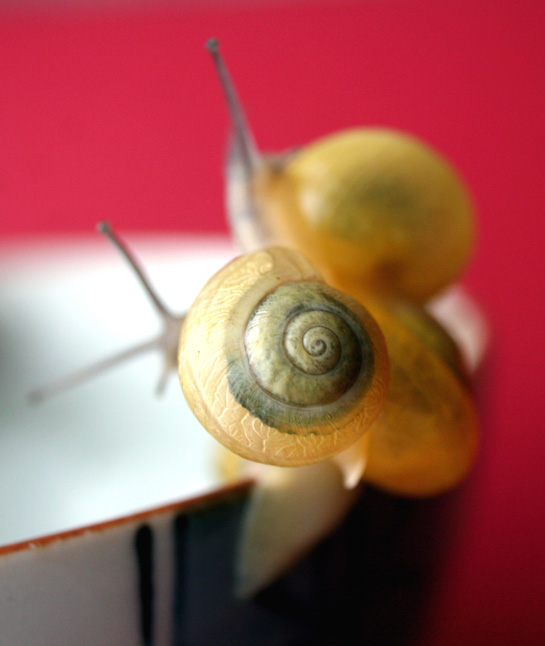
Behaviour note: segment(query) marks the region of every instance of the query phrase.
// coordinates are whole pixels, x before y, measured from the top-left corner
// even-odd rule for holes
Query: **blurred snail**
[[[412,496],[425,496],[438,494],[452,488],[464,478],[474,461],[478,442],[478,423],[468,374],[458,348],[443,328],[421,308],[405,304],[372,300],[367,297],[366,306],[377,322],[386,339],[390,361],[390,382],[383,411],[365,436],[344,455],[339,456],[338,460],[361,461],[361,474],[365,480],[393,493]],[[349,469],[353,469],[355,465],[348,463]]]
[[[242,249],[247,251],[274,244],[296,248],[302,252],[324,276],[327,283],[350,294],[361,290],[420,303],[424,302],[456,279],[463,269],[470,254],[474,236],[471,203],[463,183],[449,163],[429,146],[409,135],[382,128],[360,128],[329,135],[305,147],[279,155],[259,154],[227,70],[219,52],[217,40],[212,39],[206,44],[213,57],[225,93],[233,131],[227,163],[227,203],[232,227]]]

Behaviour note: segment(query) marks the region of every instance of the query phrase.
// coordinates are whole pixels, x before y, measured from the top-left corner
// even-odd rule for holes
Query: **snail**
[[[419,307],[367,300],[373,319],[360,304],[338,291],[329,289],[314,268],[296,251],[274,247],[240,257],[209,279],[187,315],[182,328],[178,356],[178,371],[185,398],[203,426],[227,448],[248,460],[279,466],[299,466],[338,456],[339,464],[351,474],[354,462],[363,465],[355,480],[362,478],[390,491],[403,495],[424,496],[448,490],[462,479],[473,462],[477,441],[477,425],[467,375],[456,345],[440,325]],[[361,365],[363,356],[373,356],[373,377],[357,374],[351,362]],[[392,382],[387,390],[387,353],[379,327],[387,340]],[[338,319],[350,321],[348,330]],[[355,427],[345,428],[346,418]]]
[[[302,466],[329,458],[351,445],[371,424],[381,410],[387,386],[388,362],[384,339],[374,320],[360,304],[342,293],[327,286],[321,277],[299,253],[283,248],[271,248],[239,257],[209,280],[187,314],[181,333],[178,357],[179,378],[186,400],[203,426],[226,447],[246,459],[277,466]]]
[[[279,576],[323,536],[335,528],[358,499],[361,481],[370,483],[390,492],[407,496],[427,496],[443,492],[459,482],[472,464],[477,440],[477,428],[466,372],[458,350],[446,332],[420,307],[366,297],[366,306],[327,285],[321,275],[298,251],[282,248],[267,248],[235,259],[209,280],[187,313],[176,317],[162,304],[132,253],[106,223],[98,229],[110,239],[132,267],[162,319],[164,329],[158,337],[33,393],[35,399],[43,399],[139,353],[159,347],[165,355],[165,371],[177,366],[184,395],[201,424],[225,447],[238,475],[253,475],[257,481],[250,497],[238,543],[236,563],[236,590],[242,596],[250,596]],[[304,509],[305,523],[296,522]],[[259,470],[246,471],[255,463]],[[164,388],[166,372],[159,383]]]
[[[351,294],[363,291],[421,304],[454,281],[464,268],[472,248],[474,236],[471,200],[462,181],[450,163],[428,145],[410,135],[384,128],[356,128],[327,136],[305,147],[282,154],[267,155],[258,153],[216,40],[207,43],[220,78],[231,118],[233,134],[227,161],[227,204],[232,228],[243,250],[253,250],[273,243],[299,249],[324,276],[328,284]]]
[[[272,247],[237,258],[209,280],[184,319],[178,353],[178,372],[184,396],[203,427],[230,450],[248,460],[279,466],[301,466],[334,457],[355,444],[347,453],[364,466],[358,477],[398,494],[423,496],[438,493],[456,485],[466,473],[475,457],[477,423],[464,368],[456,346],[440,325],[419,308],[368,300],[367,309],[338,290],[329,289],[318,272],[297,251]],[[391,384],[387,389],[388,353],[391,366]]]
[[[33,393],[33,399],[42,399],[139,353],[160,347],[165,357],[165,372],[160,383],[164,386],[166,372],[177,368],[184,395],[203,427],[226,447],[245,459],[275,466],[295,467],[331,458],[340,466],[350,487],[363,479],[395,493],[412,496],[432,495],[450,488],[462,479],[474,459],[477,437],[477,426],[468,380],[458,349],[446,332],[419,307],[366,297],[366,307],[342,292],[330,288],[319,273],[298,251],[274,247],[238,257],[207,282],[187,313],[177,318],[164,307],[133,255],[105,222],[99,227],[131,264],[164,322],[164,331],[156,338]]]
[[[282,155],[259,155],[216,40],[207,43],[220,79],[232,121],[233,135],[227,163],[227,197],[231,224],[242,248],[258,248],[272,241],[298,249],[321,271],[327,283],[355,298],[372,312],[386,337],[391,363],[391,383],[383,412],[358,444],[337,459],[346,471],[347,482],[365,479],[393,492],[408,495],[430,495],[451,488],[463,478],[474,459],[478,433],[469,380],[458,349],[446,331],[419,306],[456,279],[466,263],[474,238],[471,202],[464,185],[450,164],[423,142],[403,133],[377,128],[355,129],[331,135],[299,150]]]
[[[461,481],[474,461],[479,435],[469,376],[459,350],[447,332],[421,306],[459,276],[470,253],[474,236],[469,195],[455,171],[438,153],[412,136],[384,129],[354,129],[329,136],[301,149],[281,155],[259,155],[215,40],[208,43],[225,92],[234,131],[227,166],[227,197],[231,226],[243,253],[208,280],[188,312],[176,317],[161,303],[129,249],[104,222],[99,227],[133,267],[164,324],[160,336],[32,394],[40,400],[135,355],[158,347],[165,355],[165,369],[158,388],[164,388],[167,374],[176,367],[186,400],[200,422],[235,457],[235,471],[248,460],[264,468],[250,500],[240,541],[239,586],[249,594],[262,587],[339,522],[358,496],[360,482],[367,482],[399,496],[428,496],[446,491]],[[306,523],[296,522],[304,507]]]
[[[121,354],[120,360],[155,347],[164,348],[166,372],[178,364],[182,388],[201,423],[229,448],[250,460],[286,466],[298,466],[341,454],[363,431],[348,430],[342,441],[326,429],[348,419],[372,430],[360,447],[359,468],[381,486],[412,495],[420,495],[446,488],[464,473],[474,451],[475,425],[471,402],[447,334],[417,308],[410,310],[407,302],[424,300],[452,279],[454,264],[458,272],[469,250],[471,235],[470,205],[463,186],[447,163],[420,143],[401,134],[367,129],[337,134],[285,156],[261,156],[257,152],[216,41],[208,43],[226,94],[235,132],[229,165],[231,197],[243,186],[242,210],[231,198],[233,228],[245,247],[256,246],[261,250],[272,238],[288,243],[292,250],[262,251],[273,265],[267,270],[257,267],[255,255],[238,261],[210,281],[187,316],[175,317],[160,303],[128,249],[105,224],[101,229],[132,264],[163,320],[165,328],[159,337]],[[295,392],[292,376],[279,379],[274,362],[279,345],[265,346],[267,325],[274,325],[273,338],[284,338],[279,315],[271,319],[264,315],[267,307],[278,304],[272,297],[273,288],[284,282],[293,283],[290,294],[300,303],[325,297],[325,291],[336,287],[343,303],[352,295],[350,310],[367,305],[383,329],[392,365],[392,383],[381,415],[373,379],[380,381],[384,397],[386,378],[384,342],[371,316],[359,314],[360,327],[350,328],[351,349],[364,364],[361,345],[352,339],[370,326],[369,341],[377,371],[369,382],[337,361],[336,349],[329,358],[340,378],[355,387],[354,394],[323,400],[296,399],[294,405],[280,389],[287,385]],[[370,404],[368,413],[334,413],[334,404],[360,399]],[[379,212],[362,208],[361,193],[370,191],[385,198]],[[400,197],[402,188],[411,185],[422,209],[411,211]],[[69,380],[72,384],[111,365],[114,360],[107,360]],[[259,428],[257,445],[241,443],[253,436],[237,419]],[[328,341],[318,336],[315,343],[320,353],[334,333],[325,326],[315,326],[328,331]],[[216,373],[199,386],[197,377],[211,365]],[[278,401],[291,405],[280,421],[276,420]],[[299,289],[320,286],[311,297],[294,291],[296,282]],[[260,314],[252,317],[252,327],[247,330],[252,306],[260,304]],[[318,363],[327,375],[328,350]],[[430,184],[417,184],[425,167]],[[403,261],[391,260],[408,243]],[[432,478],[420,480],[430,466],[436,467]],[[440,249],[441,269],[435,272],[436,250]],[[33,393],[38,398],[55,391],[55,387]],[[239,361],[244,365],[233,377],[229,371]],[[257,361],[252,343],[267,359]],[[258,387],[248,385],[252,378],[265,381]],[[254,240],[243,237],[247,223]],[[219,395],[222,379],[228,385],[224,395]],[[328,233],[321,229],[326,222],[335,227]],[[351,266],[345,272],[338,267],[344,260]],[[176,335],[182,325],[179,353]],[[394,483],[396,469],[405,472]],[[416,167],[415,184],[408,180]],[[405,437],[402,452],[397,437]],[[310,261],[295,254],[297,247]],[[321,213],[303,209],[305,203]],[[297,378],[305,374],[298,365]],[[303,424],[301,435],[293,429]],[[438,220],[444,229],[437,235]],[[418,443],[427,430],[427,441]],[[458,430],[456,418],[466,430]],[[265,393],[265,400],[252,399]],[[280,449],[277,439],[287,443]],[[267,455],[264,446],[274,449]]]

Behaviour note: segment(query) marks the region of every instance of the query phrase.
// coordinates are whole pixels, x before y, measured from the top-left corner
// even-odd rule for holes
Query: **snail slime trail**
[[[333,433],[335,419],[344,413],[341,400],[362,397],[368,388],[373,374],[374,360],[370,340],[358,319],[349,309],[329,294],[321,284],[304,282],[283,285],[266,296],[253,310],[244,333],[244,349],[246,361],[240,355],[228,358],[230,369],[228,373],[229,387],[236,400],[253,415],[268,425],[284,433],[320,433],[314,427],[328,417],[332,425],[324,432]]]

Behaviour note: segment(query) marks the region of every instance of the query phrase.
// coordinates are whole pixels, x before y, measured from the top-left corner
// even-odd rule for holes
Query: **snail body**
[[[329,458],[355,442],[379,414],[387,387],[388,363],[383,337],[376,323],[361,305],[325,284],[322,278],[300,254],[286,249],[272,248],[238,258],[209,280],[201,292],[186,317],[181,333],[178,357],[179,377],[186,399],[203,426],[226,447],[244,458],[278,466],[301,466]]]

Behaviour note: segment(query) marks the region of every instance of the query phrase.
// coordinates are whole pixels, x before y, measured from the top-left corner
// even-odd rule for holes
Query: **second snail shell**
[[[354,443],[376,418],[382,406],[387,387],[388,361],[383,336],[374,320],[364,308],[349,297],[327,286],[321,277],[299,253],[285,249],[273,248],[238,258],[209,280],[197,298],[182,327],[178,359],[180,381],[187,401],[202,425],[227,448],[247,459],[279,466],[301,466],[328,458]]]
[[[442,327],[422,309],[399,303],[386,303],[367,298],[365,303],[384,333],[390,358],[390,383],[383,411],[354,449],[365,458],[365,480],[393,493],[412,496],[426,496],[444,492],[459,483],[467,473],[474,461],[478,442],[478,424],[467,373],[456,345]]]
[[[422,303],[456,279],[465,266],[473,245],[474,231],[471,201],[463,183],[452,166],[440,154],[413,136],[392,130],[376,128],[356,128],[327,136],[283,158],[264,159],[254,174],[252,191],[255,207],[276,243],[298,249],[319,269],[329,284],[343,290],[362,289],[370,293]]]

